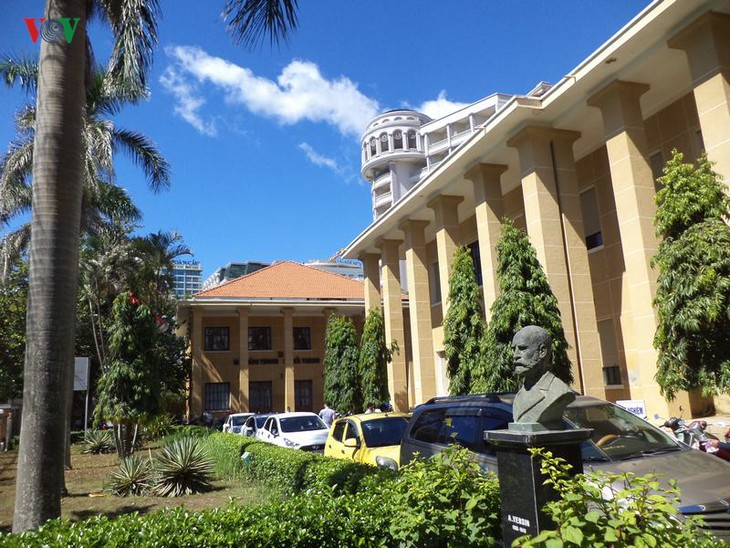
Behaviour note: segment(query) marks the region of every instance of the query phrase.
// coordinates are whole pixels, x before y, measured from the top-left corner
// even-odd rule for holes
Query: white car
[[[222,432],[234,433],[241,434],[241,428],[248,418],[254,415],[253,413],[236,413],[228,415],[228,416],[222,426]]]
[[[310,412],[289,412],[270,416],[256,434],[257,439],[283,447],[308,451],[323,452],[329,429],[319,416]]]

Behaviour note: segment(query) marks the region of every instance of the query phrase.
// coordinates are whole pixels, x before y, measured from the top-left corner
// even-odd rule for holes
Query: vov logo
[[[66,17],[56,19],[34,18],[24,18],[30,36],[33,43],[36,43],[39,36],[40,35],[44,41],[51,43],[60,43],[65,39],[67,43],[71,43],[77,28],[80,18],[70,18]]]

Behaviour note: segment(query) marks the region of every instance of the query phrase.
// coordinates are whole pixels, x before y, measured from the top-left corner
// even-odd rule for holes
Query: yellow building
[[[682,405],[684,414],[705,412],[708,402],[685,393],[672,403],[665,402],[654,379],[657,355],[652,343],[657,323],[653,302],[657,274],[649,264],[657,244],[653,226],[655,178],[675,147],[691,160],[705,151],[723,180],[730,176],[730,2],[726,0],[660,0],[653,2],[607,42],[555,85],[542,83],[525,96],[493,95],[437,121],[411,110],[388,111],[372,121],[362,137],[362,175],[371,181],[374,221],[347,247],[344,257],[361,259],[365,265],[365,309],[382,302],[388,339],[409,350],[396,356],[390,367],[391,395],[400,411],[447,391],[444,360],[442,320],[446,310],[450,265],[456,245],[470,245],[483,281],[484,308],[488,311],[499,289],[495,286],[495,244],[500,236],[500,218],[506,215],[527,232],[559,303],[577,388],[582,393],[612,400],[644,400],[648,415],[670,416]],[[401,290],[408,288],[408,307],[405,317],[401,303]]]
[[[193,361],[189,413],[193,418],[205,411],[221,416],[231,412],[319,411],[323,404],[323,372],[326,324],[331,314],[351,317],[360,333],[364,322],[363,282],[293,262],[279,262],[247,275],[204,291],[180,303],[178,313],[190,336]]]

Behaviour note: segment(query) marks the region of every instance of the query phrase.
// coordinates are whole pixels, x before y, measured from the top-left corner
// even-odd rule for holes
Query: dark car
[[[585,468],[614,473],[630,472],[639,475],[654,473],[665,479],[676,478],[681,490],[682,513],[700,515],[708,528],[719,538],[730,542],[730,464],[715,456],[689,448],[652,424],[609,402],[586,396],[578,396],[562,415],[566,428],[589,428],[593,430],[592,436],[581,447]],[[417,457],[426,458],[444,450],[449,444],[456,443],[473,451],[482,467],[497,472],[497,461],[494,448],[484,441],[484,431],[504,429],[512,419],[512,406],[513,394],[486,394],[434,398],[416,408],[403,436],[400,458],[401,467]]]

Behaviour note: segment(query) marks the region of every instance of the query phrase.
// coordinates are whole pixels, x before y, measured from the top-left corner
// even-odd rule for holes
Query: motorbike
[[[692,448],[714,455],[727,461],[730,461],[730,451],[712,445],[710,440],[715,440],[720,441],[718,437],[706,431],[708,425],[707,421],[699,420],[694,420],[689,423],[678,417],[672,417],[669,419],[665,420],[662,426],[669,429],[677,439]],[[730,433],[730,429],[726,434],[726,439]]]

